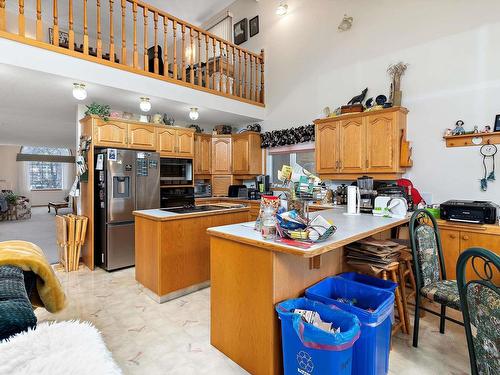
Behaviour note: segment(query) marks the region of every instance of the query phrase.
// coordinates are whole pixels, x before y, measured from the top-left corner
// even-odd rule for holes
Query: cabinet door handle
[[[467,240],[470,238],[466,235],[463,235],[462,238],[463,240]]]
[[[338,159],[335,164],[336,165],[336,169],[339,169],[339,164]]]
[[[452,239],[455,239],[457,237],[453,234],[451,234],[448,236]]]
[[[369,162],[367,158],[365,162],[365,167],[368,168],[369,166]]]
[[[342,166],[342,160],[339,160],[339,167],[341,170]]]

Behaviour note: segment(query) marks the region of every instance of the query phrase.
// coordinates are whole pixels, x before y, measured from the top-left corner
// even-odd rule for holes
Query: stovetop
[[[185,213],[193,213],[204,212],[221,210],[230,208],[232,207],[226,207],[214,205],[204,205],[200,206],[192,205],[187,205],[182,207],[166,208],[162,208],[161,210],[169,212],[184,214]]]

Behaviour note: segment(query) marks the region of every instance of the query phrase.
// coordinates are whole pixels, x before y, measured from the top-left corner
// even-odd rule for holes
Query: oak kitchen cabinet
[[[212,137],[212,174],[216,174],[229,175],[232,173],[231,156],[232,139],[230,135],[218,135]]]
[[[158,146],[157,150],[162,156],[166,156],[190,158],[194,158],[194,130],[190,129],[167,127],[156,127],[156,134],[158,141]]]
[[[212,151],[212,136],[208,134],[195,134],[194,146],[195,148],[194,155],[194,175],[211,175]]]
[[[456,266],[459,255],[464,251],[472,247],[481,247],[492,251],[500,256],[500,227],[496,225],[478,225],[458,224],[449,222],[442,220],[438,220],[439,226],[444,260],[448,279],[456,279]],[[466,272],[466,280],[477,277],[469,263]],[[477,261],[476,269],[482,271],[483,269],[482,264]],[[500,280],[495,280],[496,282],[500,282]]]
[[[260,133],[247,131],[242,133],[232,135],[232,171],[233,175],[257,175],[262,174],[262,154]]]
[[[228,195],[228,189],[231,184],[232,184],[233,180],[233,176],[231,175],[212,175],[211,179],[212,189],[212,195],[215,197],[224,197]]]
[[[148,125],[134,124],[117,121],[108,121],[96,120],[93,128],[94,146],[107,147],[126,148],[156,151],[156,140],[155,127]]]
[[[344,115],[315,121],[316,131],[315,141],[316,145],[316,159],[317,173],[324,178],[353,180],[362,175],[366,174],[372,176],[376,179],[394,179],[399,177],[409,165],[407,160],[402,160],[401,149],[403,144],[407,143],[405,138],[406,130],[406,115],[408,111],[400,106],[376,111]]]

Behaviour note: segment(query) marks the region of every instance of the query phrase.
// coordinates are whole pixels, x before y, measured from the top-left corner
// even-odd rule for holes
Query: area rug
[[[0,374],[19,375],[32,374],[49,375],[92,375],[103,374],[116,375],[123,373],[114,361],[98,330],[88,322],[67,321],[65,322],[41,323],[36,329],[16,335],[7,340],[0,342]]]

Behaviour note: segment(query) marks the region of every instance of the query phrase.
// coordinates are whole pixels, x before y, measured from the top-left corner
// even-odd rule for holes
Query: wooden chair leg
[[[443,334],[445,333],[445,326],[446,318],[445,320],[446,314],[446,307],[445,305],[441,305],[440,322],[440,333]]]
[[[398,283],[397,275],[395,270],[391,270],[390,273],[391,278],[393,282],[397,283],[398,285],[395,290],[396,307],[397,307],[402,332],[406,334],[408,334],[405,321],[405,313],[403,307],[403,302],[402,298],[400,285]]]
[[[413,272],[412,266],[410,261],[407,260],[405,263],[407,269],[411,287],[412,289],[415,293],[416,295],[416,285],[415,278]]]
[[[404,264],[400,262],[398,269],[399,283],[401,291],[402,301],[402,305],[404,314],[404,318],[406,334],[409,334],[410,330],[411,330],[409,318],[406,289],[406,282],[404,274]]]

